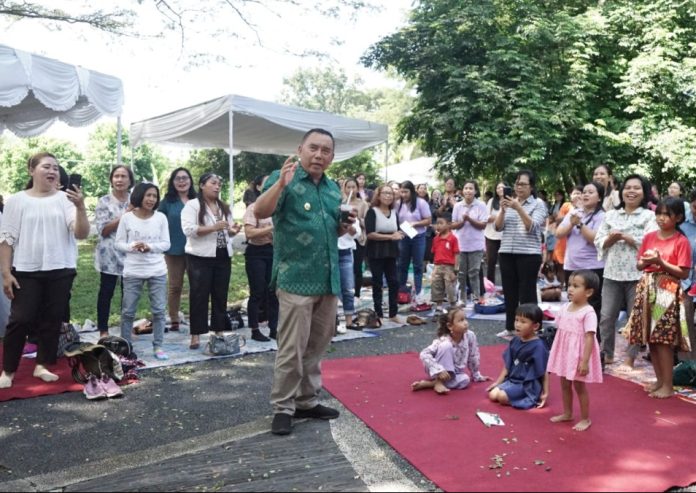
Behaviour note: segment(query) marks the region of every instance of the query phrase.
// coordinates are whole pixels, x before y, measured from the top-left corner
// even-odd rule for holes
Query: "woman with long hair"
[[[222,179],[214,173],[205,173],[200,177],[198,197],[187,202],[181,216],[183,231],[187,238],[185,249],[187,256],[187,268],[190,286],[190,324],[191,338],[190,349],[195,350],[200,347],[200,335],[213,331],[222,336],[225,326],[228,290],[231,273],[232,237],[240,231],[241,226],[233,222],[230,207],[220,199]],[[211,306],[210,321],[208,307],[210,302]]]
[[[412,308],[419,312],[431,308],[422,296],[423,260],[424,261],[426,240],[425,236],[426,228],[432,223],[432,216],[428,203],[417,196],[413,182],[405,181],[401,184],[400,193],[400,200],[396,206],[396,210],[400,224],[408,222],[416,230],[416,235],[412,238],[407,235],[400,241],[399,272],[399,286],[401,290],[406,289],[409,265],[413,263],[414,286],[416,298],[412,302]]]
[[[123,165],[117,165],[111,171],[109,179],[111,186],[111,193],[100,198],[95,209],[95,223],[99,239],[96,247],[94,263],[96,271],[100,273],[100,281],[97,302],[97,327],[101,337],[108,336],[111,303],[116,286],[123,273],[123,265],[126,254],[115,247],[115,238],[117,229],[123,214],[131,210],[130,200],[130,191],[134,184],[134,178],[132,170],[128,167]],[[121,293],[123,293],[123,286],[121,282]]]
[[[365,223],[367,236],[366,253],[372,277],[372,286],[374,309],[379,318],[383,318],[382,295],[383,280],[386,276],[388,288],[388,311],[390,320],[399,323],[403,323],[398,316],[397,296],[398,292],[397,261],[399,253],[399,243],[404,236],[399,227],[399,221],[397,213],[393,210],[394,196],[393,189],[386,184],[377,188],[373,196],[372,207],[366,212]]]
[[[179,314],[184,277],[186,269],[186,257],[185,253],[186,237],[182,229],[181,216],[185,204],[190,200],[196,198],[196,194],[193,183],[193,178],[189,170],[180,166],[171,172],[168,182],[167,191],[159,206],[159,212],[163,213],[167,219],[170,239],[170,248],[165,253],[164,258],[166,263],[169,283],[167,301],[171,331],[178,331],[181,322]]]
[[[593,171],[592,181],[599,183],[605,188],[605,195],[603,201],[603,209],[607,212],[618,207],[621,200],[620,194],[617,186],[615,180],[611,167],[606,164],[599,164]]]

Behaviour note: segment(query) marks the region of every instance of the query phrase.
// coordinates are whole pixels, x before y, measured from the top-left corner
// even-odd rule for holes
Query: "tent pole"
[[[230,189],[230,203],[232,210],[234,207],[234,181],[233,160],[234,162],[233,153],[234,146],[233,131],[233,125],[234,121],[233,112],[231,109],[228,113],[229,125],[229,167]]]
[[[122,126],[120,114],[117,118],[117,165],[122,165]],[[114,167],[112,164],[112,169]]]
[[[388,132],[387,134],[387,138],[385,142],[385,184],[387,183],[388,179],[388,165],[389,151],[389,143]]]

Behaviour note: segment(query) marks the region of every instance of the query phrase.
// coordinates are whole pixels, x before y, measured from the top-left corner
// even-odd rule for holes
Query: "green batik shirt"
[[[339,224],[341,195],[338,186],[324,175],[316,185],[312,177],[299,165],[292,180],[283,191],[273,214],[274,234],[274,254],[271,286],[295,294],[305,296],[317,296],[331,294],[338,296],[340,292],[340,280],[337,241],[337,232]],[[265,184],[264,191],[271,187],[279,178],[281,172],[277,170],[270,175]]]

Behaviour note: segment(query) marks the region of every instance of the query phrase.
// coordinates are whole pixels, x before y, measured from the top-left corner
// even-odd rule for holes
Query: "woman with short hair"
[[[94,262],[95,268],[100,274],[100,281],[97,299],[97,327],[101,337],[107,336],[109,328],[109,318],[111,311],[111,302],[117,285],[123,273],[123,265],[126,254],[115,247],[116,232],[122,216],[133,208],[130,204],[130,191],[134,184],[134,176],[132,170],[124,165],[118,165],[111,170],[109,180],[111,187],[111,193],[100,198],[95,209],[95,223],[99,240],[96,247]],[[121,281],[121,292],[123,295],[123,285]]]
[[[4,294],[12,300],[10,317],[3,342],[3,370],[0,376],[0,388],[10,388],[22,357],[22,353],[30,328],[34,327],[38,336],[38,349],[33,376],[45,382],[55,382],[60,378],[45,367],[56,363],[59,334],[76,271],[77,255],[76,240],[87,238],[90,227],[81,188],[74,186],[64,192],[58,191],[56,185],[59,181],[59,170],[56,156],[42,151],[28,160],[28,169],[32,179],[32,187],[9,198],[5,206],[0,232],[0,269],[2,273]]]

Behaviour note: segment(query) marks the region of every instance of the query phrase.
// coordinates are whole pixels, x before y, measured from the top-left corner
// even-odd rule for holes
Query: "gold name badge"
[[[304,204],[304,208],[306,211],[310,211],[311,207],[311,204],[308,202]]]

